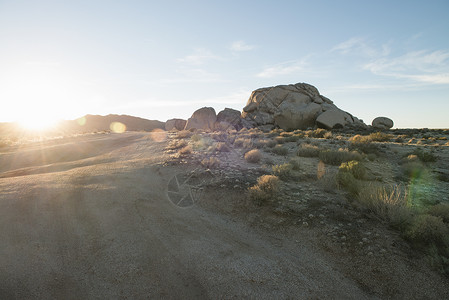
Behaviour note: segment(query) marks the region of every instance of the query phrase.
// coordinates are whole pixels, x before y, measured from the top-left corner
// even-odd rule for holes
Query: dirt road
[[[364,291],[353,281],[342,274],[334,265],[306,242],[283,240],[281,244],[272,236],[227,216],[195,205],[189,208],[180,208],[171,202],[167,194],[167,186],[171,178],[184,171],[181,166],[164,167],[159,163],[164,160],[162,139],[143,133],[125,133],[121,135],[98,135],[16,149],[0,154],[0,240],[0,299],[129,299],[180,298],[187,299],[216,298],[250,298],[267,299],[300,298],[366,299],[374,297]]]

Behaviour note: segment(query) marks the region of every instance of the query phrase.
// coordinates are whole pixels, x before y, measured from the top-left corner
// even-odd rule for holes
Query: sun
[[[55,128],[59,120],[55,118],[47,115],[47,116],[39,114],[37,114],[33,116],[28,115],[28,116],[18,120],[19,125],[24,129],[28,131],[43,131],[50,130]]]

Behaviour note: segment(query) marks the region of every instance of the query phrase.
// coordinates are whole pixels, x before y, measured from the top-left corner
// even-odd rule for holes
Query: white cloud
[[[208,61],[213,60],[220,60],[221,58],[208,50],[203,48],[198,48],[194,50],[194,53],[178,59],[178,61],[184,63],[194,65],[199,65],[203,64]]]
[[[391,52],[389,44],[384,44],[378,49],[370,45],[368,41],[364,38],[358,37],[353,37],[340,43],[333,47],[330,51],[333,52],[337,52],[343,55],[349,55],[347,54],[356,55],[373,58],[372,57],[386,56]]]
[[[232,51],[237,52],[249,51],[255,48],[255,46],[254,45],[250,45],[246,43],[243,41],[237,41],[233,42],[230,48]]]
[[[437,84],[449,84],[449,51],[444,51],[440,50],[431,52],[424,50],[419,51],[413,51],[397,57],[384,57],[373,61],[365,65],[364,69],[368,70],[374,74],[378,75],[398,78],[409,79],[416,81]]]
[[[286,75],[300,71],[306,70],[305,69],[306,64],[305,60],[300,60],[298,61],[292,61],[286,62],[272,66],[267,67],[261,72],[256,75],[259,77],[266,78],[270,78],[282,75]]]

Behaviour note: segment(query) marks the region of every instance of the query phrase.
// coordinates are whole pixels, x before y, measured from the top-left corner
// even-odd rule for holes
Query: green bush
[[[274,176],[275,175],[279,177],[280,179],[285,180],[289,179],[291,176],[291,172],[293,168],[292,165],[288,164],[289,163],[285,163],[280,165],[274,165],[272,168]]]
[[[297,156],[304,157],[318,157],[319,153],[320,153],[320,149],[316,146],[309,144],[302,144],[300,148],[297,151]]]
[[[444,203],[440,203],[429,208],[428,213],[429,214],[436,217],[440,217],[445,223],[449,223],[449,204]]]
[[[359,193],[361,188],[359,183],[350,172],[339,171],[337,174],[336,178],[337,184],[339,187],[344,189],[349,192],[349,194],[353,196],[357,196]]]
[[[288,149],[284,147],[281,145],[277,145],[271,150],[274,154],[279,155],[286,156],[288,153]]]
[[[406,231],[405,233],[405,237],[410,240],[418,244],[425,246],[432,244],[434,244],[439,247],[445,246],[449,245],[449,230],[447,225],[443,222],[442,218],[426,214],[422,214],[424,215],[419,215],[414,218],[412,223]]]
[[[345,163],[342,163],[339,168],[339,171],[348,172],[352,174],[356,179],[362,179],[364,178],[366,173],[366,168],[361,162],[353,160]]]
[[[289,163],[292,167],[292,169],[296,171],[300,170],[300,159],[296,158],[291,158],[293,159],[290,159]]]
[[[411,153],[409,154],[413,154],[416,155],[419,159],[420,160],[425,163],[430,162],[434,162],[436,161],[438,157],[431,152],[425,151],[419,148],[417,149]]]
[[[334,165],[339,165],[344,162],[349,162],[347,161],[355,160],[359,161],[363,158],[361,156],[358,152],[352,151],[352,152],[344,150],[326,150],[320,152],[319,155],[320,160],[327,164]]]

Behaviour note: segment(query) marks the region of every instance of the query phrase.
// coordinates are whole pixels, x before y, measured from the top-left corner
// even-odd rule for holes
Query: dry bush
[[[320,153],[320,149],[316,146],[309,144],[302,144],[300,148],[297,151],[297,156],[306,157],[318,157],[319,153]]]
[[[249,138],[236,138],[236,140],[234,142],[234,146],[236,147],[248,149],[248,148],[252,148],[253,144],[251,139]]]
[[[263,175],[257,179],[257,184],[253,186],[248,189],[249,198],[253,201],[260,205],[269,200],[277,196],[279,189],[279,183],[280,181],[278,177],[273,175]]]
[[[199,134],[193,134],[191,137],[192,141],[196,142],[200,141],[203,137]]]
[[[193,151],[191,146],[189,145],[187,146],[186,146],[182,148],[178,151],[178,154],[183,155],[191,154],[192,152]]]
[[[254,149],[249,151],[244,155],[245,160],[250,163],[258,163],[261,159],[262,155],[260,151],[258,149]]]
[[[278,144],[279,145],[277,145],[271,150],[273,154],[285,156],[288,154],[288,150],[287,148],[283,146]]]
[[[361,162],[353,160],[351,161],[340,164],[339,171],[352,173],[351,174],[357,179],[364,179],[366,172],[366,168]]]
[[[174,150],[185,147],[188,145],[187,141],[183,140],[171,140],[166,148],[168,150]]]
[[[324,191],[329,192],[333,192],[338,188],[337,183],[336,174],[327,172],[319,178],[318,182],[321,187],[322,187]]]
[[[312,131],[307,131],[306,133],[308,137],[319,138],[324,138],[325,135],[328,131],[326,129],[320,128],[318,128]]]
[[[297,142],[300,138],[300,136],[296,135],[290,135],[292,136],[285,137],[285,142]]]
[[[332,132],[329,131],[325,133],[323,137],[326,139],[332,139],[333,135]]]
[[[277,176],[281,179],[284,180],[288,180],[291,176],[291,172],[293,168],[289,163],[283,163],[285,164],[278,165],[274,165],[272,168],[273,174]]]
[[[389,141],[392,137],[392,135],[381,132],[374,132],[376,133],[372,133],[368,136],[371,141],[375,141],[380,142]]]
[[[271,139],[267,141],[266,146],[266,147],[271,148],[275,147],[277,144],[277,142],[273,140],[272,141]]]
[[[405,179],[418,178],[422,176],[426,170],[425,166],[419,161],[411,161],[409,162],[403,163],[401,167],[402,168],[403,176],[406,177],[402,179]]]
[[[182,130],[177,133],[176,138],[181,139],[188,138],[192,136],[192,132],[187,130]]]
[[[208,169],[214,168],[219,166],[220,162],[218,158],[214,157],[209,157],[211,158],[206,158],[201,161],[201,164],[206,168],[210,168]]]
[[[409,153],[409,155],[416,155],[421,161],[426,163],[429,162],[434,162],[436,161],[438,157],[431,152],[429,151],[425,151],[421,149],[418,148],[413,151],[414,152]]]
[[[320,151],[319,156],[320,160],[327,164],[334,165],[339,165],[344,162],[347,162],[353,160],[359,161],[362,160],[362,156],[358,152],[354,151],[349,151],[346,149],[339,149],[338,151],[334,150],[330,150]]]
[[[210,152],[230,152],[230,150],[226,143],[222,142],[219,142],[214,144],[209,148]]]
[[[440,203],[429,208],[428,213],[429,214],[436,217],[440,217],[445,223],[449,223],[449,204],[444,203]]]

